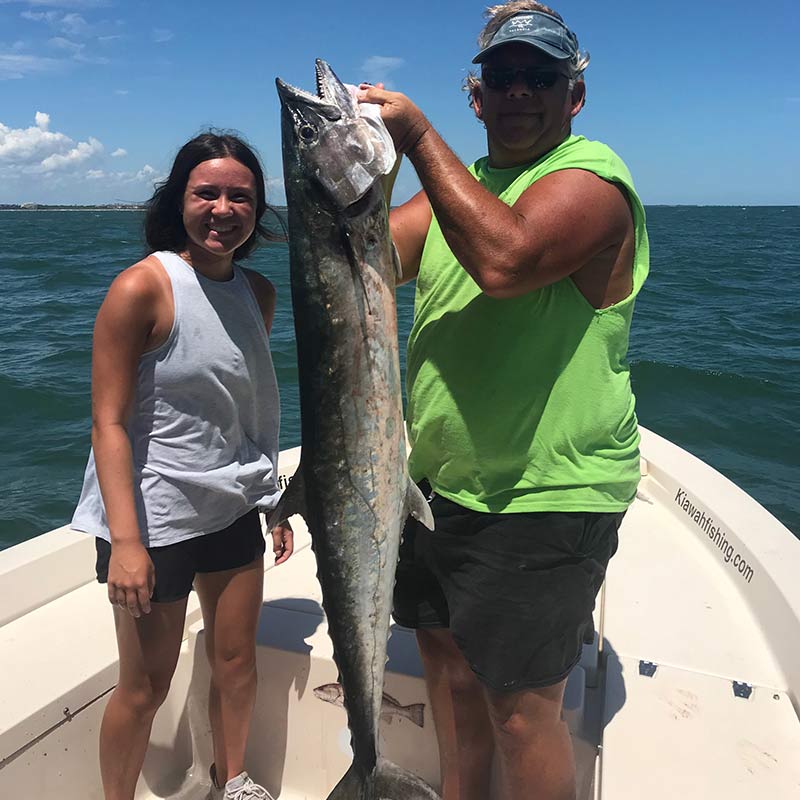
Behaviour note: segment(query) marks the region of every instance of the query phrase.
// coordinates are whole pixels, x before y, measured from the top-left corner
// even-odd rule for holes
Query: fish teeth
[[[315,64],[315,73],[317,94],[319,98],[325,101],[329,100],[323,80],[323,72],[319,64]]]
[[[291,84],[284,84],[294,92],[307,98],[316,101],[320,99],[319,97],[299,87],[297,87]]]

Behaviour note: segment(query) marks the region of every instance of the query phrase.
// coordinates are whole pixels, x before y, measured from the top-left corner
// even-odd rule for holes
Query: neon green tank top
[[[498,299],[485,296],[453,255],[434,216],[427,236],[416,286],[415,318],[408,342],[407,375],[408,398],[407,421],[412,449],[408,466],[414,480],[428,479],[434,491],[469,509],[491,512],[562,511],[622,511],[633,501],[639,479],[639,434],[626,356],[634,301],[649,271],[649,250],[644,211],[625,163],[606,145],[573,135],[534,164],[494,170],[483,157],[469,168],[477,181],[510,206],[534,181],[557,170],[580,168],[625,187],[632,207],[635,227],[633,290],[626,299],[605,309],[593,309],[569,277],[516,298]]]

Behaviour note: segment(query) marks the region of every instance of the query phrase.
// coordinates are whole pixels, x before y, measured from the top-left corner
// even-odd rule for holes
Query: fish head
[[[330,203],[337,209],[345,209],[363,198],[379,178],[390,171],[396,158],[394,148],[383,124],[362,115],[358,103],[326,62],[318,59],[316,63],[316,95],[290,85],[278,78],[276,82],[282,108],[282,132],[285,169],[287,181],[307,181],[321,188]]]

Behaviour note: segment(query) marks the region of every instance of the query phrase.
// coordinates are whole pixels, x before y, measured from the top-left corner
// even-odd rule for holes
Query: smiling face
[[[251,170],[230,156],[201,162],[190,172],[183,198],[182,217],[187,236],[186,248],[183,254],[194,267],[229,268],[232,261],[234,251],[248,239],[255,228],[257,199],[255,179]]]
[[[585,95],[585,84],[579,80],[570,91],[566,64],[551,58],[532,46],[519,43],[510,43],[493,52],[482,67],[486,69],[509,69],[516,72],[508,88],[490,88],[484,79],[472,95],[476,116],[486,125],[490,163],[494,167],[510,167],[534,161],[562,142],[570,134],[572,118],[582,109]],[[523,74],[527,68],[560,73],[551,87],[538,89],[530,87]]]

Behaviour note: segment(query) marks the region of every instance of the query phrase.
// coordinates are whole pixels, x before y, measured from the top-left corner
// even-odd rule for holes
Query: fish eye
[[[299,129],[299,136],[305,143],[309,143],[313,142],[316,137],[316,131],[314,127],[308,124],[303,124]]]

